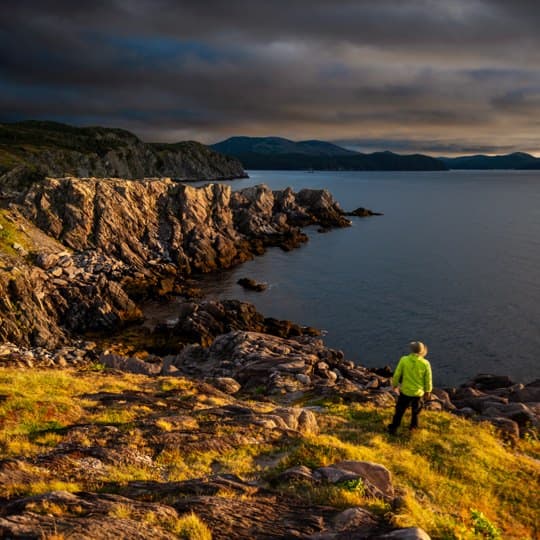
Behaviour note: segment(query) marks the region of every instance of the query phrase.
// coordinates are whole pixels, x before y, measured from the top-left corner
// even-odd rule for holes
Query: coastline
[[[398,464],[365,450],[383,444],[385,422],[396,400],[389,381],[390,369],[368,369],[350,362],[341,351],[327,348],[316,329],[262,315],[249,303],[200,299],[187,278],[200,272],[223,270],[263,253],[269,245],[291,250],[308,240],[301,228],[313,224],[324,230],[349,225],[342,210],[326,190],[273,191],[262,185],[232,193],[230,187],[212,184],[198,189],[168,181],[131,181],[63,178],[47,180],[2,210],[3,230],[10,234],[0,273],[5,314],[0,328],[5,342],[0,347],[0,409],[7,411],[0,463],[0,484],[4,489],[0,533],[8,535],[84,531],[87,536],[99,531],[122,538],[133,537],[141,520],[154,538],[173,538],[185,512],[196,512],[211,529],[213,538],[247,538],[255,528],[270,538],[286,538],[294,529],[296,538],[339,539],[351,534],[383,539],[415,532],[417,538],[430,538],[418,526],[430,527],[409,505],[410,492],[401,483]],[[540,386],[516,384],[505,377],[487,376],[458,389],[435,389],[424,414],[429,428],[416,439],[404,434],[401,441],[421,454],[454,426],[456,438],[465,429],[467,446],[481,433],[483,444],[512,449],[537,436]],[[151,329],[142,326],[141,300],[182,294],[177,320]],[[20,397],[37,400],[31,413],[40,417],[32,423],[23,411],[14,419]],[[264,510],[276,505],[288,520],[278,522]],[[521,468],[533,470],[533,465],[505,450],[505,460],[520,460]],[[366,433],[366,446],[351,446],[350,436]],[[398,518],[406,510],[416,518],[415,528]],[[9,336],[21,338],[17,346],[6,342]],[[392,456],[394,442],[384,442]],[[223,519],[234,515],[234,525]]]

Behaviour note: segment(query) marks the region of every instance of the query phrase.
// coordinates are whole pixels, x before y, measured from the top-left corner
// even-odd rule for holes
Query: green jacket
[[[401,393],[410,397],[419,397],[423,396],[425,392],[432,392],[432,376],[431,367],[429,361],[416,354],[412,353],[401,358],[393,375],[392,383],[394,387],[400,386]]]

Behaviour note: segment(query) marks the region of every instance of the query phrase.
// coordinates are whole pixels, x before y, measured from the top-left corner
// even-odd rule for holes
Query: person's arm
[[[426,370],[424,374],[424,390],[427,400],[428,398],[429,400],[432,389],[432,373],[430,364],[428,361]]]
[[[400,360],[397,366],[392,378],[392,386],[396,389],[398,388],[400,383],[400,379],[402,375],[403,369],[403,363],[401,359]]]

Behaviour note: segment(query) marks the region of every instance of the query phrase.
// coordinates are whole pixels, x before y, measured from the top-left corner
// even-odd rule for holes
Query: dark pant
[[[423,401],[422,397],[413,397],[400,394],[397,401],[395,413],[392,422],[388,428],[390,432],[395,432],[400,425],[403,416],[408,407],[410,406],[412,411],[411,418],[410,429],[414,429],[418,427],[418,417],[423,405]]]

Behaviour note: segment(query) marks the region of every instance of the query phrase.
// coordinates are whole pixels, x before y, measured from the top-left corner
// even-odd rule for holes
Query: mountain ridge
[[[346,149],[332,143],[316,140],[309,140],[296,142],[279,137],[243,137],[232,137],[210,146],[215,150],[224,154],[232,156],[240,160],[246,169],[293,170],[315,169],[322,170],[447,170],[447,166],[435,158],[421,154],[401,155],[386,151],[366,154]]]
[[[446,157],[437,158],[451,169],[466,170],[507,170],[514,169],[521,170],[540,169],[540,159],[524,152],[514,152],[509,154],[491,156],[483,154],[479,154],[467,156],[460,156],[452,158]]]

